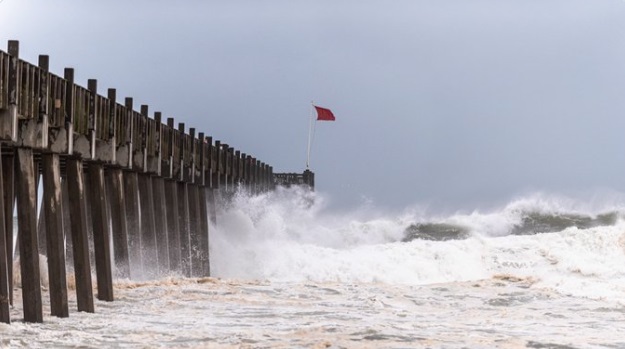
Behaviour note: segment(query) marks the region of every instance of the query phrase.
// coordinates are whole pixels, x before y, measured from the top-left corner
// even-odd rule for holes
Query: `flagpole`
[[[310,114],[309,129],[308,140],[307,155],[306,168],[308,171],[309,167],[310,157],[311,145],[312,137],[313,117],[313,113],[314,105],[312,100],[311,103]]]

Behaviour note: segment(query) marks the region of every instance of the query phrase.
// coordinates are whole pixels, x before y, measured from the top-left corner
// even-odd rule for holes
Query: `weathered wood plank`
[[[21,74],[21,104],[18,108],[18,113],[20,118],[18,122],[18,131],[16,145],[31,148],[46,148],[48,145],[48,112],[49,80],[48,67],[49,69],[49,57],[44,55],[40,55],[38,69],[33,66],[23,62]]]
[[[91,163],[88,168],[90,181],[90,194],[93,231],[98,293],[97,294],[98,299],[105,301],[114,301],[111,260],[110,231],[109,219],[107,209],[107,198],[105,188],[104,169],[102,164],[98,163]]]
[[[16,153],[17,155],[17,206],[19,231],[20,260],[24,317],[25,322],[43,322],[42,301],[40,278],[38,245],[37,232],[37,197],[35,185],[35,175],[33,153],[31,149],[25,148],[18,148]]]
[[[59,317],[68,317],[69,315],[65,252],[62,201],[62,194],[60,168],[60,162],[58,154],[47,153],[42,155],[43,159],[43,199],[41,212],[44,212],[46,230],[47,251],[50,297],[51,315]]]
[[[110,207],[112,228],[114,257],[117,277],[126,278],[130,278],[130,270],[128,244],[128,232],[126,203],[124,197],[123,174],[121,169],[115,168],[106,168],[106,176],[108,188],[107,191],[110,195]]]
[[[70,201],[69,209],[71,225],[72,241],[74,260],[74,270],[76,283],[77,303],[78,311],[90,312],[94,312],[94,306],[92,286],[87,227],[87,221],[85,205],[85,197],[83,169],[82,161],[76,158],[69,158],[66,163],[68,190]]]
[[[4,140],[13,141],[17,141],[18,117],[19,89],[18,75],[19,47],[19,42],[12,40],[8,42],[8,53],[10,56],[8,70],[8,94],[8,108],[5,110],[0,110],[0,139]]]

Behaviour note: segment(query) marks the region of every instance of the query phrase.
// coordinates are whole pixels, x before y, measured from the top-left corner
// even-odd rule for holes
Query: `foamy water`
[[[21,324],[21,302],[18,291],[11,325],[0,325],[0,347],[116,347],[307,348],[625,348],[625,335],[622,324],[625,314],[625,224],[621,219],[623,208],[617,203],[592,206],[566,199],[538,196],[517,200],[498,210],[435,216],[415,208],[398,214],[376,213],[368,208],[351,212],[334,213],[326,211],[323,197],[290,189],[255,197],[239,195],[219,215],[219,225],[211,229],[211,261],[214,278],[192,279],[173,277],[142,283],[118,280],[115,303],[96,302],[96,314],[72,313],[67,320],[46,316],[43,324]],[[465,234],[451,240],[407,238],[407,228],[414,224],[430,227],[460,227]],[[541,233],[527,231],[547,226],[553,230]],[[608,212],[612,220],[596,218]],[[73,293],[70,308],[75,309]]]

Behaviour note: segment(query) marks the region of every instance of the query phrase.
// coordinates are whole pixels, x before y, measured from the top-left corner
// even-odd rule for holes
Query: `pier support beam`
[[[65,251],[63,219],[62,200],[62,193],[59,154],[46,153],[42,155],[43,159],[43,194],[42,211],[45,218],[49,282],[50,286],[50,297],[51,315],[59,317],[69,317]]]
[[[70,215],[75,278],[76,282],[77,303],[78,311],[90,312],[94,312],[94,306],[88,241],[86,213],[85,206],[85,197],[83,177],[83,166],[81,160],[73,158],[69,158],[66,165],[68,188],[68,192],[70,199],[70,205],[69,209]]]
[[[117,278],[130,278],[130,270],[128,244],[128,228],[126,218],[127,211],[124,198],[123,173],[121,169],[110,169],[106,169],[107,191],[110,195],[110,206],[113,240],[114,258]]]
[[[9,308],[10,304],[10,294],[9,269],[13,269],[9,262],[12,261],[12,255],[9,251],[13,249],[8,247],[5,230],[6,224],[6,220],[3,196],[4,196],[2,172],[2,161],[0,161],[0,322],[10,324],[10,312]],[[12,214],[11,217],[11,224],[12,222]]]
[[[191,263],[191,276],[195,277],[199,277],[203,276],[203,266],[201,261],[201,257],[204,251],[201,250],[199,215],[199,198],[198,187],[193,184],[187,184],[187,194],[189,210],[189,235]]]
[[[3,195],[4,207],[6,242],[7,259],[8,267],[9,291],[9,303],[13,306],[13,270],[12,266],[13,262],[13,247],[14,241],[13,216],[15,200],[14,177],[15,158],[13,149],[9,152],[2,155],[2,177]]]
[[[165,198],[165,184],[163,178],[152,177],[154,217],[155,229],[156,240],[155,240],[158,258],[159,273],[164,274],[170,271],[169,255],[168,248],[168,223],[167,210]]]
[[[89,167],[91,210],[93,226],[94,242],[98,293],[97,298],[104,301],[114,301],[111,260],[110,235],[110,230],[109,219],[107,209],[107,198],[105,192],[105,182],[103,165],[98,163],[91,163]]]
[[[39,255],[37,233],[37,200],[35,172],[33,153],[31,149],[25,148],[18,148],[16,152],[18,165],[17,168],[17,200],[19,233],[20,260],[24,317],[25,322],[43,322],[41,286],[40,281]]]
[[[180,232],[178,214],[178,197],[177,190],[178,186],[175,181],[166,180],[165,183],[165,195],[167,215],[167,227],[169,255],[170,269],[175,272],[182,272],[181,259]]]
[[[140,207],[141,229],[141,244],[143,268],[144,272],[150,277],[156,276],[158,268],[158,262],[156,245],[154,215],[154,202],[152,186],[152,178],[147,174],[139,174],[139,187]]]
[[[181,271],[184,276],[191,277],[191,271],[190,249],[189,228],[189,205],[187,188],[187,184],[183,182],[177,182],[178,208],[177,206],[178,213],[179,231],[181,258]]]
[[[131,278],[135,279],[143,276],[142,260],[141,253],[141,226],[139,208],[139,200],[138,177],[137,173],[129,171],[123,171],[124,183],[124,190],[127,213],[128,239],[128,243],[129,257],[131,268],[130,272]]]
[[[200,257],[200,262],[202,266],[202,272],[201,276],[208,277],[210,276],[210,268],[209,235],[208,215],[207,206],[207,199],[206,192],[211,189],[204,187],[199,187],[199,220],[200,224],[199,229],[200,244],[199,246],[202,253]]]

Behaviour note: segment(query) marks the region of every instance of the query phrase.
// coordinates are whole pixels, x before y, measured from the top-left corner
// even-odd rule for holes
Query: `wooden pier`
[[[74,83],[74,70],[66,67],[63,77],[50,73],[48,56],[40,56],[37,66],[19,59],[19,42],[10,40],[7,52],[0,52],[0,322],[10,323],[9,307],[13,300],[12,272],[14,235],[13,216],[17,211],[18,227],[17,237],[21,275],[24,321],[43,322],[39,254],[47,255],[51,316],[69,317],[67,278],[68,268],[75,274],[77,311],[94,312],[92,268],[95,268],[98,300],[114,301],[113,278],[147,279],[174,272],[188,277],[205,277],[210,275],[209,248],[209,220],[215,221],[216,191],[232,191],[242,187],[254,194],[272,190],[276,184],[288,184],[289,179],[273,172],[273,168],[266,163],[180,123],[176,125],[172,117],[163,122],[161,111],[150,117],[148,106],[142,105],[136,110],[131,97],[119,103],[115,88],[102,95],[96,80],[88,80],[87,89]],[[304,183],[314,186],[314,175],[308,170]],[[93,252],[88,248],[92,240]]]

